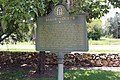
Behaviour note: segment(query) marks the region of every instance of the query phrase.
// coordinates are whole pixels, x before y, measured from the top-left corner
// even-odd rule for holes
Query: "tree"
[[[1,26],[2,27],[1,30],[2,31],[0,35],[0,42],[2,41],[9,36],[11,36],[11,34],[14,34],[15,35],[17,40],[20,41],[24,40],[24,38],[29,34],[28,32],[30,31],[30,27],[31,25],[29,24],[34,22],[34,19],[32,22],[31,20],[32,16],[35,20],[36,18],[34,17],[38,16],[38,12],[39,14],[41,11],[41,16],[43,14],[42,12],[44,12],[44,10],[41,10],[43,9],[41,8],[45,6],[40,6],[39,7],[37,6],[42,4],[39,3],[38,5],[38,0],[36,0],[33,2],[29,0],[28,1],[24,0],[21,1],[17,0],[14,1],[14,0],[13,1],[9,0],[2,0],[0,1],[1,5],[0,3],[1,7],[0,5],[1,10],[1,14],[0,18]],[[39,9],[40,11],[36,11]]]
[[[99,17],[104,16],[104,14],[108,13],[109,6],[106,1],[102,0],[66,0],[70,2],[67,2],[70,4],[67,4],[71,6],[68,8],[70,13],[74,13],[77,14],[82,12],[82,11],[86,13],[87,15],[87,22],[88,22],[92,21],[93,17],[94,19],[99,18],[101,18]]]
[[[108,21],[110,25],[108,26],[106,26],[106,30],[107,34],[112,35],[113,35],[114,38],[120,38],[120,13],[116,13],[114,17],[112,18],[113,17],[109,18],[108,18],[107,22]]]
[[[110,4],[112,4],[115,8],[118,7],[120,8],[120,0],[108,0]]]
[[[102,24],[101,26],[102,22],[98,19],[97,19],[92,22],[87,24],[88,38],[94,40],[99,40],[100,38],[103,34]]]
[[[88,14],[87,19],[90,23],[94,17],[94,19],[99,18],[104,15],[104,14],[108,12],[108,10],[109,6],[104,2],[100,0],[69,0],[64,0],[59,2],[59,0],[0,0],[0,42],[7,38],[7,37],[11,36],[11,37],[13,36],[16,40],[21,41],[25,41],[27,36],[30,36],[30,31],[33,25],[34,23],[35,25],[38,16],[44,16],[50,13],[53,7],[55,6],[61,2],[63,2],[63,4],[66,4],[70,6],[69,11],[72,14],[77,14],[83,11]],[[69,1],[70,4],[68,4]],[[67,3],[65,2],[67,1]]]

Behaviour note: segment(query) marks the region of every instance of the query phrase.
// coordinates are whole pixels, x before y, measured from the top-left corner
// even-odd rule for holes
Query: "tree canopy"
[[[68,6],[69,5],[70,7],[68,11],[72,14],[76,14],[82,11],[85,11],[83,12],[87,13],[87,21],[89,22],[93,19],[99,18],[108,12],[109,6],[106,0],[0,0],[0,42],[4,40],[5,39],[10,36],[14,39],[19,41],[23,41],[27,39],[26,38],[30,36],[30,31],[33,26],[34,23],[36,23],[37,17],[40,16],[44,16],[50,13],[53,7],[54,7],[61,2],[63,2],[63,4]],[[112,3],[114,1],[110,0],[108,0]],[[116,7],[118,6],[120,5],[116,5]],[[115,3],[114,4],[115,6]]]
[[[114,17],[107,18],[109,19],[107,21],[110,23],[106,25],[106,31],[107,35],[112,35],[114,39],[115,38],[120,38],[120,13],[116,13]]]
[[[116,9],[116,7],[120,8],[120,0],[108,0],[110,4],[111,3]]]

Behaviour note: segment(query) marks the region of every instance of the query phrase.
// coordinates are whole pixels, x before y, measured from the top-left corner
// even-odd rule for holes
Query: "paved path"
[[[9,48],[22,49],[35,49],[35,45],[0,45],[0,48]]]
[[[120,45],[89,45],[89,50],[120,50]]]
[[[89,50],[120,50],[120,45],[89,45]],[[35,49],[35,45],[0,45],[0,48],[9,48],[22,49]]]

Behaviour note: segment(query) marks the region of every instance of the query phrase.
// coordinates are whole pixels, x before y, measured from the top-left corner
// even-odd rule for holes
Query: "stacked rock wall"
[[[78,54],[80,53],[76,53],[74,54],[69,54],[65,55],[65,65],[71,65],[83,67],[100,67],[104,66],[111,67],[119,67],[120,65],[120,53],[84,53]]]
[[[64,59],[64,65],[67,66],[72,67],[70,66],[81,67],[100,67],[104,66],[111,67],[120,67],[120,53],[75,53],[73,54],[65,54]],[[36,52],[9,52],[1,51],[0,54],[0,67],[5,66],[11,66],[9,65],[16,66],[32,66],[32,67],[36,65],[38,63],[39,59],[38,60],[39,56],[38,58],[39,55],[38,54],[40,53]],[[55,53],[46,53],[45,56],[45,64],[48,65],[57,65],[57,57]]]

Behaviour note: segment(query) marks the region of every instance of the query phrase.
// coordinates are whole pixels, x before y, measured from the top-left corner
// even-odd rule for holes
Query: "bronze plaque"
[[[56,6],[52,12],[47,16],[42,17],[38,17],[37,21],[36,36],[36,50],[41,51],[46,51],[59,52],[63,52],[80,51],[87,51],[88,49],[88,41],[87,37],[86,22],[86,18],[84,14],[78,15],[69,15],[69,14],[66,9],[63,5],[60,5]]]

